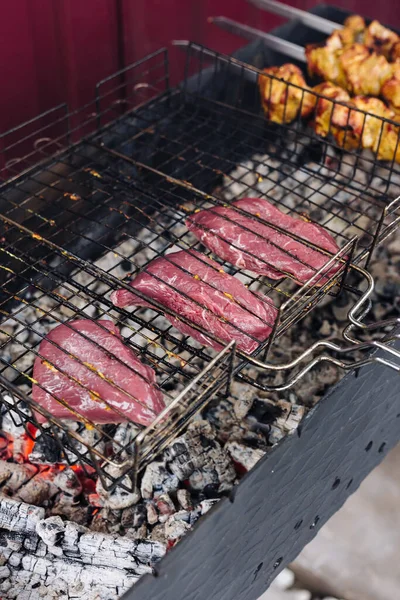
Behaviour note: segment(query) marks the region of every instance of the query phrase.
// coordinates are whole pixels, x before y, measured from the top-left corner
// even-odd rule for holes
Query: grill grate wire
[[[193,55],[188,46],[183,86],[169,88],[168,55],[163,50],[124,70],[124,83],[120,82],[121,72],[99,83],[95,103],[70,114],[64,105],[3,136],[3,184],[0,189],[0,219],[3,224],[0,267],[1,279],[0,313],[5,318],[0,327],[0,383],[14,395],[14,404],[2,402],[2,410],[12,410],[26,424],[27,436],[32,436],[28,423],[35,426],[41,436],[54,439],[64,460],[95,467],[106,488],[131,487],[125,474],[142,469],[208,400],[229,387],[230,378],[246,364],[246,356],[240,351],[236,362],[232,343],[217,355],[186,336],[176,336],[176,330],[155,312],[136,308],[132,313],[114,307],[107,295],[118,286],[128,288],[125,265],[134,274],[170,249],[204,249],[184,227],[185,218],[196,209],[220,206],[235,199],[235,183],[245,187],[249,196],[258,194],[257,184],[265,180],[270,186],[266,196],[280,208],[298,217],[317,221],[335,237],[341,249],[336,256],[318,249],[341,268],[323,284],[320,272],[299,289],[289,276],[275,283],[225,264],[228,273],[240,275],[250,290],[263,293],[279,310],[279,318],[268,341],[260,346],[254,355],[267,350],[288,328],[306,315],[327,294],[339,294],[350,266],[369,258],[369,253],[394,230],[400,218],[397,201],[387,202],[391,183],[399,181],[395,165],[385,165],[357,153],[340,153],[329,163],[335,144],[319,139],[299,122],[278,128],[261,117],[256,86],[248,78],[256,70],[242,66],[233,86],[230,60],[208,50]],[[169,404],[170,425],[161,419],[124,445],[113,438],[112,427],[101,427],[78,415],[86,427],[78,431],[35,405],[24,383],[32,384],[32,366],[45,333],[41,324],[47,318],[53,325],[81,318],[111,318],[124,332],[124,339],[157,374],[157,383]],[[272,164],[254,181],[252,169],[246,161],[255,155],[269,155]],[[203,92],[204,80],[211,78],[222,91],[217,101]],[[34,410],[50,419],[46,427],[37,422]],[[19,159],[14,154],[32,144],[34,149]],[[10,343],[19,348],[10,360],[6,354]],[[106,464],[120,467],[118,475],[107,473]],[[23,315],[29,306],[35,317],[26,323]],[[10,320],[20,328],[15,335],[7,329]],[[110,266],[105,259],[112,253],[115,259]],[[34,333],[34,342],[20,340]],[[189,77],[200,69],[200,76]],[[90,431],[90,444],[85,436]]]

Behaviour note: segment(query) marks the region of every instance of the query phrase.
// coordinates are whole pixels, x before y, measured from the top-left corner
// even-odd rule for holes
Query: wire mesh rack
[[[327,139],[322,140],[300,122],[279,127],[266,121],[261,113],[256,70],[196,45],[187,45],[182,86],[171,88],[168,81],[169,54],[163,50],[99,83],[94,102],[71,114],[63,105],[2,136],[3,164],[0,203],[1,236],[0,359],[0,383],[10,394],[1,406],[23,421],[33,444],[51,446],[61,460],[95,467],[106,488],[131,487],[139,470],[148,464],[202,407],[218,393],[227,393],[232,375],[262,352],[304,316],[327,294],[336,295],[347,283],[346,275],[394,230],[400,218],[397,201],[387,199],[398,177],[396,164],[385,165],[359,152],[344,153]],[[207,261],[210,254],[187,229],[184,221],[197,210],[230,206],[238,197],[265,197],[287,214],[322,225],[338,244],[338,252],[330,252],[253,214],[251,219],[325,257],[321,268],[309,265],[310,277],[299,284],[294,274],[284,274],[277,282],[219,261],[214,268],[237,276],[246,288],[275,307],[276,317],[265,340],[253,339],[258,347],[251,355],[236,346],[140,291],[134,293],[153,308],[136,308],[131,312],[114,305],[109,294],[117,288],[130,291],[129,280],[161,256],[168,263],[171,250],[200,251]],[[155,371],[155,379],[146,383],[163,394],[167,407],[144,429],[128,418],[130,432],[116,442],[115,432],[121,418],[114,404],[101,397],[101,405],[112,413],[103,427],[72,406],[70,422],[56,416],[60,406],[70,411],[69,403],[53,390],[50,411],[31,397],[32,384],[42,387],[33,375],[33,363],[38,360],[72,378],[42,353],[40,345],[51,329],[83,318],[92,320],[101,330],[103,319],[111,320],[120,330],[124,343]],[[178,320],[214,341],[212,350],[171,325]],[[210,83],[219,90],[217,101],[203,91]],[[231,334],[243,333],[240,326],[230,322]],[[251,307],[240,307],[251,315]]]

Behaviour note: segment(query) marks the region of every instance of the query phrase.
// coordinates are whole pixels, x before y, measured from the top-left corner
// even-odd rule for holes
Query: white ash
[[[0,534],[2,549],[0,576],[0,589],[4,598],[26,598],[34,600],[38,598],[53,599],[57,598],[59,593],[65,594],[67,598],[81,598],[86,600],[117,599],[143,574],[152,572],[152,567],[165,555],[166,547],[158,542],[117,537],[93,532],[72,522],[65,522],[59,517],[43,518],[43,509],[8,499],[0,498]]]
[[[0,528],[8,531],[19,532],[28,535],[35,532],[36,530],[37,523],[44,518],[45,513],[44,508],[31,505],[2,496],[0,496]]]

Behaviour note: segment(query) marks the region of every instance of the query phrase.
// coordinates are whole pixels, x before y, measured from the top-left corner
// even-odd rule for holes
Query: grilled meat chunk
[[[326,264],[330,258],[327,253],[310,247],[307,241],[332,254],[337,253],[339,249],[335,241],[325,229],[319,225],[294,218],[284,213],[264,199],[246,198],[232,203],[230,207],[220,207],[203,210],[188,217],[186,221],[187,226],[205,246],[221,258],[238,267],[275,279],[288,275],[300,283],[304,283]],[[328,268],[325,275],[331,275],[339,268],[335,265]],[[284,232],[289,232],[299,237],[299,241]],[[320,277],[319,284],[325,281],[326,277]],[[318,281],[318,276],[314,282]]]
[[[112,293],[111,300],[117,307],[136,306],[147,306],[157,309],[152,302],[152,299],[175,312],[177,316],[172,316],[166,312],[165,315],[176,329],[204,344],[220,350],[221,345],[204,333],[190,326],[191,323],[200,327],[203,331],[210,332],[225,344],[229,343],[232,339],[236,340],[239,349],[251,353],[264,341],[268,338],[277,317],[277,310],[270,300],[247,289],[239,280],[223,271],[218,263],[193,249],[169,254],[154,260],[131,282],[132,292],[122,288]],[[134,292],[139,291],[147,295],[147,301]]]
[[[276,123],[290,123],[298,116],[305,118],[309,116],[313,110],[315,102],[315,97],[306,91],[310,89],[307,85],[300,69],[294,65],[289,63],[281,66],[268,68],[263,71],[264,75],[260,75],[258,82],[263,109],[269,119]]]
[[[351,15],[345,19],[344,24],[344,28],[353,31],[354,35],[353,42],[363,41],[361,40],[366,28],[366,24],[363,17],[359,15]]]
[[[364,32],[364,43],[367,47],[380,54],[383,54],[385,57],[390,58],[393,46],[399,41],[399,37],[396,33],[385,27],[376,20],[373,20]]]
[[[334,103],[337,102],[349,103],[351,99],[348,93],[339,86],[329,82],[325,82],[315,86],[314,91],[326,97],[317,99],[314,117],[314,128],[317,134],[326,137],[330,134],[334,136],[337,141],[341,144],[343,140],[343,133],[349,129],[349,116],[350,110],[348,106]],[[332,98],[332,102],[327,98]]]
[[[351,94],[358,95],[364,95],[379,96],[384,83],[392,77],[393,67],[382,54],[371,53],[363,44],[354,44],[346,48],[339,54],[339,61],[345,77],[345,87]]]
[[[396,64],[400,62],[400,41],[397,41],[392,47],[390,54],[390,60],[391,62]]]
[[[385,122],[381,119],[389,119],[393,120],[395,116],[394,112],[387,107],[384,102],[376,98],[359,96],[353,99],[352,105],[363,112],[356,110],[350,110],[349,122],[354,135],[357,139],[361,139],[361,144],[363,148],[370,149],[377,154],[378,159],[390,161],[394,159],[400,161],[400,148],[399,137],[400,127],[390,123]]]
[[[346,77],[341,63],[339,59],[340,53],[343,47],[339,44],[332,46],[321,44],[309,44],[305,46],[305,51],[308,68],[308,72],[311,77],[317,77],[344,87],[346,86]]]
[[[308,103],[309,108],[306,112],[307,118],[312,112],[310,108],[313,103],[314,116],[312,124],[317,134],[325,137],[332,135],[341,148],[348,150],[358,148],[370,149],[375,152],[380,160],[400,162],[400,152],[398,148],[399,129],[395,123],[384,123],[373,115],[386,119],[398,120],[400,116],[400,64],[389,64],[384,56],[372,53],[362,44],[354,44],[337,52],[335,57],[342,66],[342,72],[346,79],[348,89],[359,93],[352,98],[347,91],[337,84],[327,81],[312,88],[306,87],[306,92],[311,91],[324,97],[313,96],[313,101]],[[289,116],[295,117],[301,112],[299,96],[292,95],[290,108],[286,112],[280,103],[278,108],[269,105],[266,109],[267,117],[272,118],[277,122],[289,122]],[[380,90],[390,106],[386,106],[383,101],[375,97]],[[351,109],[357,108],[372,115],[366,119],[364,114]],[[289,65],[285,65],[286,73],[290,73]],[[361,90],[367,90],[360,95]]]
[[[398,114],[400,111],[400,64],[393,64],[392,77],[385,82],[382,87],[381,92],[382,96],[393,110]],[[399,57],[400,55],[400,45],[399,47]]]
[[[32,394],[33,399],[53,415],[61,419],[84,420],[85,418],[95,423],[114,423],[129,420],[144,425],[149,425],[165,406],[162,394],[155,384],[155,373],[152,368],[143,364],[131,349],[123,343],[118,329],[112,322],[105,320],[94,321],[84,319],[70,321],[54,328],[40,344],[39,353],[34,364],[33,377],[39,385],[33,385]],[[37,414],[38,421],[45,421],[41,415]]]

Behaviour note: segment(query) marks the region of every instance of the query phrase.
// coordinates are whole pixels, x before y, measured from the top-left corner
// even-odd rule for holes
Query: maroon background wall
[[[224,15],[267,30],[281,23],[281,19],[258,10],[241,0],[133,0],[0,0],[1,17],[0,22],[0,133],[66,100],[72,110],[93,99],[95,82],[121,67],[168,43],[172,39],[189,39],[203,43],[215,49],[229,53],[244,43],[242,39],[221,32],[207,22],[207,16]],[[332,0],[332,4],[376,18],[395,27],[400,27],[400,9],[396,11],[394,0]],[[318,3],[314,0],[288,0],[289,4],[308,9]]]

